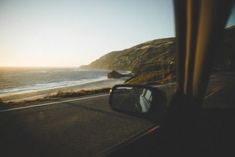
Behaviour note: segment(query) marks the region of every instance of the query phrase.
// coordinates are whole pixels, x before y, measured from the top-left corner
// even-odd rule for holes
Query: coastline
[[[44,99],[48,98],[57,97],[55,96],[59,94],[57,93],[75,93],[80,91],[87,90],[91,91],[106,88],[110,88],[115,85],[124,83],[125,80],[123,79],[106,79],[108,80],[103,80],[94,82],[86,83],[84,84],[71,86],[54,88],[50,89],[33,91],[21,93],[10,94],[3,96],[0,97],[1,100],[5,103],[13,102],[14,103],[26,101],[31,101],[40,99]]]

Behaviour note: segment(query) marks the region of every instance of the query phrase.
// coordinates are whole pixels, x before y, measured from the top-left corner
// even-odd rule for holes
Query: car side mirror
[[[162,117],[166,110],[166,94],[162,91],[156,88],[150,86],[140,85],[116,85],[111,89],[110,93],[109,102],[111,106],[112,109],[116,111],[143,117],[154,120],[158,120]]]

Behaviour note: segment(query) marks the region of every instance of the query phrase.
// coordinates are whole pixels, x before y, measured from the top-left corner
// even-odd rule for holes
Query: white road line
[[[32,108],[38,107],[51,105],[63,103],[76,101],[79,100],[93,99],[94,98],[107,96],[110,94],[103,94],[101,95],[91,96],[79,98],[66,100],[58,102],[52,102],[40,104],[27,106],[12,108],[0,110],[0,113],[12,111],[27,109]]]
[[[212,89],[211,89],[209,93],[205,96],[206,99],[211,96],[213,95],[222,89],[222,87],[216,87]]]

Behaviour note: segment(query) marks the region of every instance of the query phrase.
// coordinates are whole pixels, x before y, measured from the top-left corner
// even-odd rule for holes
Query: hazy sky
[[[174,29],[173,6],[171,0],[79,0],[0,0],[0,66],[78,66],[82,64],[87,64],[101,56],[111,51],[124,49],[149,40],[166,37],[170,37],[174,36]],[[235,23],[234,19],[230,20],[231,25]]]

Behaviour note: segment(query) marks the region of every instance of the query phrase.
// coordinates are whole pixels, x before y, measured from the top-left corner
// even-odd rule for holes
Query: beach
[[[107,75],[111,70],[93,69],[69,68],[63,68],[29,67],[22,68],[6,67],[0,67],[0,102],[19,102],[31,100],[46,99],[54,99],[54,97],[59,97],[68,96],[68,93],[73,96],[80,95],[79,93],[86,94],[85,91],[90,94],[95,93],[99,90],[99,92],[104,92],[99,89],[105,89],[106,87],[105,93],[110,88],[116,84],[121,84],[128,79],[123,77],[118,79],[108,78]],[[123,70],[122,73],[126,73]]]
[[[1,95],[0,99],[4,102],[18,102],[28,100],[34,100],[41,99],[55,95],[60,92],[67,93],[65,92],[70,92],[70,93],[74,92],[78,92],[82,90],[95,90],[105,88],[110,88],[115,85],[117,84],[121,84],[126,80],[120,79],[105,79],[107,80],[103,80],[94,82],[86,83],[84,84],[71,86],[54,88],[50,89],[43,90],[27,91],[19,93],[15,93],[3,95]]]

